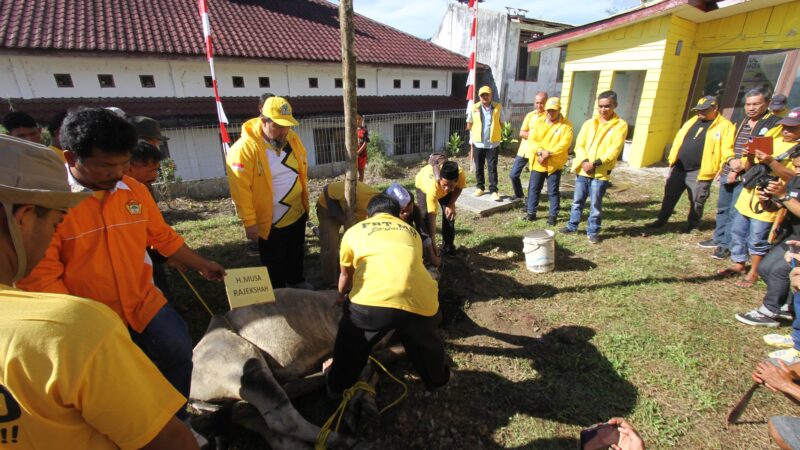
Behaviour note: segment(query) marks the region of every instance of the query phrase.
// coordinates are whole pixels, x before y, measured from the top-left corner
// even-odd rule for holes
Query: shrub
[[[365,176],[371,178],[387,178],[391,179],[403,176],[403,171],[395,162],[387,157],[385,151],[385,142],[382,136],[376,132],[369,132],[369,141],[367,145],[368,160],[365,172]]]

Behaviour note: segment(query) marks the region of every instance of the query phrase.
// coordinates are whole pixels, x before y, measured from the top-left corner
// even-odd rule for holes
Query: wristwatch
[[[787,193],[783,196],[775,199],[776,201],[782,204],[788,201],[792,198],[790,194],[788,193]]]

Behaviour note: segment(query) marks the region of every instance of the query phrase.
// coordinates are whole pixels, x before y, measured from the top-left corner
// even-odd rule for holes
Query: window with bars
[[[393,128],[394,134],[394,154],[399,155],[432,152],[432,126],[430,122],[418,122],[414,123],[395,124]]]
[[[316,158],[316,164],[327,164],[346,160],[346,152],[344,132],[344,128],[340,127],[326,127],[324,128],[314,128],[313,132],[314,138],[314,143]]]

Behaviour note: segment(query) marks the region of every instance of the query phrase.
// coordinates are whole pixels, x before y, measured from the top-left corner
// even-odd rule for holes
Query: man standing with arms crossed
[[[665,225],[684,191],[687,191],[690,203],[687,232],[697,229],[702,218],[705,203],[709,195],[712,181],[717,176],[723,165],[728,163],[734,157],[733,146],[735,130],[734,125],[719,113],[716,98],[711,95],[700,98],[694,109],[698,113],[684,124],[675,136],[668,158],[671,169],[665,185],[661,208],[656,220],[646,226],[650,228],[659,228]]]
[[[502,201],[498,189],[498,177],[497,172],[498,154],[502,136],[501,132],[504,119],[501,104],[492,101],[492,89],[488,86],[482,86],[479,91],[480,102],[474,105],[471,112],[467,118],[467,128],[470,132],[470,143],[473,148],[473,155],[476,166],[476,190],[474,194],[477,197],[483,196],[485,189],[484,166],[486,162],[489,181],[489,191],[493,201]]]
[[[609,176],[622,150],[628,130],[628,124],[613,112],[618,105],[617,94],[613,91],[605,91],[598,95],[598,115],[586,121],[581,128],[576,142],[573,169],[577,176],[574,197],[567,226],[560,230],[564,233],[576,232],[586,200],[590,198],[590,211],[588,219],[587,235],[590,243],[595,244],[600,242],[599,234],[601,225],[602,202],[609,183]]]
[[[523,170],[531,158],[529,152],[528,143],[529,136],[538,120],[544,117],[545,113],[545,103],[547,100],[547,93],[543,92],[538,92],[535,96],[533,104],[534,110],[528,113],[523,120],[520,130],[520,144],[510,172],[509,174],[515,198],[520,199],[524,198],[524,193],[520,178]]]

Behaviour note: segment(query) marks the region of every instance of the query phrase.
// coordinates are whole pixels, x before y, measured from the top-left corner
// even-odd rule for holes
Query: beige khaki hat
[[[64,210],[75,206],[92,193],[72,193],[67,178],[67,170],[65,165],[55,152],[47,147],[5,135],[0,135],[0,160],[4,161],[0,167],[0,202],[11,205],[22,204],[32,204],[51,209]]]
[[[274,96],[265,100],[262,110],[262,115],[268,118],[279,125],[284,126],[294,126],[298,125],[298,121],[293,117],[291,106],[287,100],[281,97]]]

